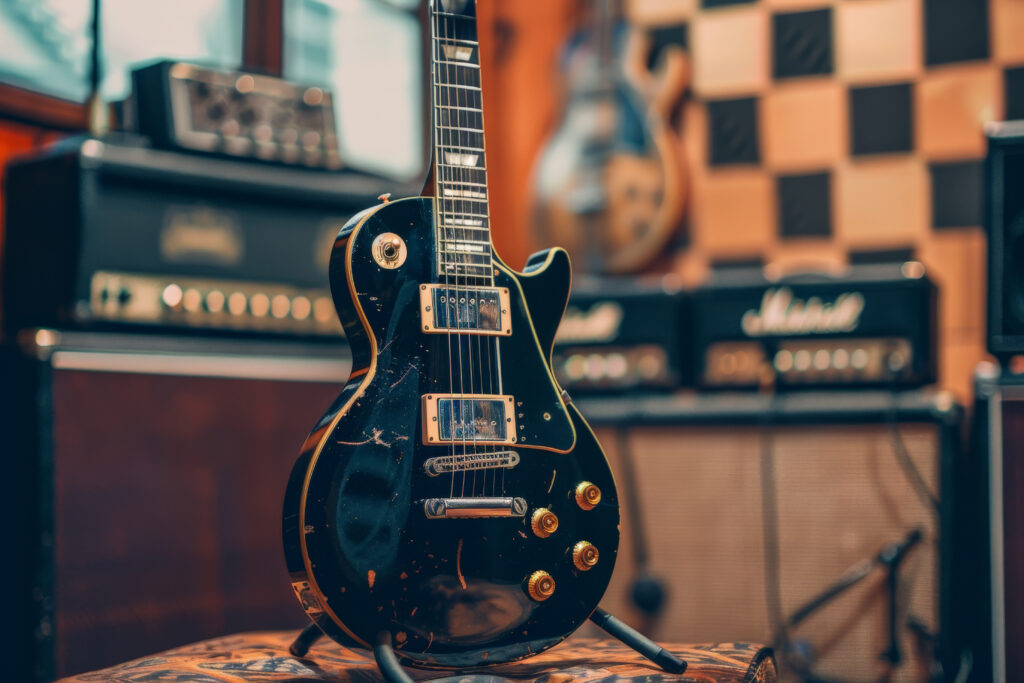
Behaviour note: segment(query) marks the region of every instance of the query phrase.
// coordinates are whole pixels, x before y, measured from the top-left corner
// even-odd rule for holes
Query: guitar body
[[[668,122],[688,84],[687,61],[680,50],[668,50],[656,77],[645,70],[650,40],[622,24],[605,39],[613,47],[614,59],[602,57],[594,44],[600,42],[593,31],[578,36],[566,60],[569,89],[563,120],[540,156],[535,172],[535,230],[540,243],[562,245],[587,272],[617,274],[638,271],[653,262],[668,243],[683,219],[688,180],[678,137]]]
[[[606,458],[585,421],[555,383],[548,364],[553,337],[566,304],[571,280],[568,255],[558,248],[533,257],[526,273],[516,273],[494,259],[494,286],[508,289],[510,332],[503,337],[426,333],[421,291],[434,283],[436,199],[419,197],[382,204],[353,218],[338,236],[331,258],[331,284],[337,310],[352,348],[354,367],[349,382],[309,437],[290,477],[284,508],[284,546],[292,583],[309,617],[338,642],[370,647],[382,630],[390,633],[399,658],[421,667],[462,668],[507,662],[537,653],[563,640],[591,615],[609,582],[617,553],[619,512],[615,486]],[[508,419],[517,443],[507,448],[519,458],[514,467],[434,473],[427,460],[475,450],[473,442],[429,446],[426,396],[469,392],[512,397]],[[454,498],[516,499],[513,517],[430,518],[423,501]],[[409,250],[401,268],[381,268],[374,257],[375,239],[382,235],[398,235]],[[583,540],[600,551],[595,565],[581,571],[574,562],[574,548]],[[544,538],[535,531],[533,516],[542,507],[557,516],[557,529]],[[541,570],[553,581],[553,593],[541,601],[531,595],[530,579]],[[587,481],[600,489],[600,501],[589,509],[579,503],[577,487]],[[504,370],[497,375],[484,365],[489,362]],[[469,379],[465,368],[482,368]],[[475,447],[486,454],[498,448]]]

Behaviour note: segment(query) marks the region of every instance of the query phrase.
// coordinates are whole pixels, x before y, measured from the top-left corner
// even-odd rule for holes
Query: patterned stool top
[[[204,641],[132,661],[102,670],[69,677],[58,683],[88,682],[133,683],[164,681],[199,683],[250,683],[258,681],[302,683],[332,682],[349,683],[378,683],[381,679],[371,653],[348,649],[324,639],[313,646],[306,657],[298,658],[289,654],[288,648],[297,633],[289,631],[244,633]],[[546,683],[563,683],[569,681],[635,681],[639,683],[670,681],[701,683],[775,683],[776,672],[771,650],[758,645],[735,643],[700,645],[663,645],[669,650],[684,658],[689,664],[685,674],[678,676],[663,673],[657,667],[617,641],[574,638],[540,655],[520,662],[491,668],[475,680],[498,677],[519,681],[542,680]],[[406,668],[407,672],[417,680],[445,678],[446,673]],[[454,676],[447,679],[454,682],[473,678]]]

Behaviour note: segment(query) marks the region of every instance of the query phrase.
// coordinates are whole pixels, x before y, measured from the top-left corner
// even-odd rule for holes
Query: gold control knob
[[[536,536],[542,538],[546,538],[555,532],[558,528],[558,519],[556,515],[548,509],[541,507],[534,511],[531,520],[531,527]]]
[[[596,547],[588,541],[580,541],[573,547],[572,556],[573,563],[578,570],[583,571],[588,571],[598,564],[599,553]]]
[[[578,484],[575,490],[575,499],[580,508],[584,510],[592,510],[601,500],[601,492],[599,488],[591,482],[583,481]]]
[[[539,570],[533,573],[528,580],[527,591],[530,597],[538,602],[545,601],[553,595],[555,590],[555,581],[547,571]]]

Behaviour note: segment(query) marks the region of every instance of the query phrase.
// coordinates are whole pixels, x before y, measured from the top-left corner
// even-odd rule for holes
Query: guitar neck
[[[438,278],[465,280],[470,284],[493,284],[485,151],[484,124],[475,2],[471,0],[433,0],[430,11],[432,56],[431,61],[433,103],[432,112],[437,216],[435,222]]]

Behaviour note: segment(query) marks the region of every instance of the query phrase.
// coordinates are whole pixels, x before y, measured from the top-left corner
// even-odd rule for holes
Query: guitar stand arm
[[[687,663],[601,608],[597,608],[590,616],[590,620],[603,630],[660,667],[664,671],[674,674],[681,674],[687,669]]]
[[[687,663],[601,608],[597,608],[589,618],[602,629],[669,673],[681,674],[687,669]],[[391,633],[383,631],[378,634],[373,650],[375,660],[386,683],[414,683],[413,679],[404,671],[393,650]],[[288,649],[293,656],[304,657],[312,645],[324,635],[316,623],[311,623],[303,629]]]

